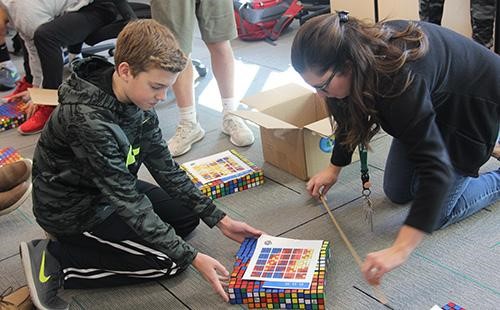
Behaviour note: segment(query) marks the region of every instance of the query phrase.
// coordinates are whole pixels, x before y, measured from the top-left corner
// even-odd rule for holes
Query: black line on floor
[[[352,287],[357,290],[367,296],[376,301],[384,306],[389,309],[393,310],[395,309],[390,306],[386,304],[384,304],[379,300],[375,297],[359,288],[355,286]]]
[[[273,179],[267,176],[264,176],[265,179],[268,179],[274,182],[275,183],[280,185],[300,195],[302,195],[302,193],[288,186]]]
[[[0,259],[0,263],[6,260],[16,256],[20,254],[18,253],[14,253],[16,254],[13,254],[4,258]]]
[[[324,215],[328,213],[325,210],[325,212],[315,217],[314,217],[307,221],[293,227],[279,234],[277,234],[278,237],[283,235],[293,230],[309,223],[321,217],[326,216]],[[343,204],[342,204],[335,208],[331,209],[333,211],[337,210],[363,197],[357,197]]]
[[[179,298],[169,289],[162,283],[159,281],[155,281],[168,292],[176,299],[188,309],[192,310],[192,308],[191,308],[184,302]]]

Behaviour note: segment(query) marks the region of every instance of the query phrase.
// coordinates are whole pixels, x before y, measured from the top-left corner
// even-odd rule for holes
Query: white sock
[[[239,105],[239,102],[233,97],[229,98],[222,98],[223,111],[222,111],[224,116],[226,116],[226,115],[230,113],[228,112],[235,111]]]
[[[197,123],[196,114],[196,110],[194,105],[191,106],[182,108],[179,108],[179,110],[180,122],[184,121],[188,121],[192,123]]]

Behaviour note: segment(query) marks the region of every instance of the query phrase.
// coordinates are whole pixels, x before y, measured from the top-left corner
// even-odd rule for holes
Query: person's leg
[[[230,136],[230,141],[237,146],[246,146],[251,144],[255,141],[253,134],[244,121],[229,113],[237,109],[239,102],[235,97],[234,89],[235,65],[234,57],[230,41],[237,37],[236,27],[233,9],[233,4],[231,0],[206,0],[199,3],[196,13],[203,41],[206,43],[210,53],[213,72],[218,85],[223,107],[223,118],[222,131]]]
[[[20,79],[17,69],[11,60],[7,47],[5,39],[7,34],[8,15],[6,11],[3,7],[0,7],[0,91],[4,91],[12,89],[16,86],[16,82]]]
[[[139,192],[145,194],[152,203],[155,213],[165,222],[171,225],[180,237],[184,238],[192,232],[198,225],[200,221],[198,216],[184,203],[181,200],[175,199],[168,195],[163,189],[156,185],[144,181],[138,180],[137,183],[137,188]]]
[[[67,309],[67,303],[57,297],[57,290],[62,287],[69,289],[106,287],[133,284],[148,281],[162,277],[175,275],[182,271],[167,255],[153,248],[146,242],[127,224],[116,214],[112,214],[103,222],[92,229],[76,235],[64,235],[56,236],[57,240],[34,240],[30,242],[22,242],[20,247],[23,266],[34,304],[40,309]]]
[[[500,199],[500,169],[483,174],[476,178],[464,176],[455,171],[454,176],[453,183],[451,187],[450,192],[445,201],[442,215],[439,224],[439,228],[443,228],[466,218],[484,208],[494,203]]]
[[[486,47],[487,48],[491,48],[493,45],[493,31],[495,19],[497,0],[471,0],[471,9],[470,7],[472,30],[473,34],[472,35],[473,40]]]
[[[168,146],[171,153],[174,157],[182,155],[188,152],[191,148],[192,144],[201,140],[204,136],[205,132],[197,121],[193,80],[194,76],[191,60],[189,59],[185,69],[179,75],[172,88],[175,95],[180,117],[174,136],[168,140]],[[196,15],[195,14],[196,0],[186,0],[182,1],[174,0],[152,0],[151,5],[152,17],[156,20],[170,29],[178,41],[181,49],[189,58],[191,53],[194,28]]]
[[[394,138],[391,145],[386,162],[384,174],[383,188],[386,195],[392,202],[399,204],[404,204],[414,200],[417,183],[417,177],[414,164],[408,160],[408,153],[406,148],[398,139]]]
[[[443,14],[444,0],[419,0],[419,14],[420,20],[436,24],[441,25],[442,16]]]
[[[48,89],[57,89],[62,82],[64,63],[62,53],[62,47],[77,44],[83,42],[88,35],[105,25],[113,21],[117,17],[113,14],[113,10],[109,10],[107,5],[94,4],[90,4],[76,12],[70,12],[56,18],[38,27],[34,34],[34,43],[39,56],[43,79],[42,80],[42,87]],[[24,135],[29,135],[41,132],[55,107],[40,105],[34,114],[24,123],[18,128],[18,132]]]
[[[34,40],[40,59],[43,76],[42,88],[57,89],[62,82],[63,70],[63,66],[62,47],[78,44],[84,41],[89,35],[105,25],[113,21],[115,17],[112,13],[104,7],[91,4],[75,12],[69,12],[58,17],[38,27],[34,35]]]

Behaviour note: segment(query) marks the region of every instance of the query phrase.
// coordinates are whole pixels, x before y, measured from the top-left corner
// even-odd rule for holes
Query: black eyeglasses
[[[335,76],[337,72],[335,71],[332,72],[332,73],[326,81],[320,85],[316,86],[312,86],[318,91],[321,91],[326,92],[326,87],[327,89],[332,80]]]

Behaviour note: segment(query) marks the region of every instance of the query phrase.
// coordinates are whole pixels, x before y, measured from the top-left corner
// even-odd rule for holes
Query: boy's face
[[[153,68],[133,76],[130,70],[121,71],[120,74],[121,79],[125,82],[123,86],[123,95],[126,97],[125,100],[134,104],[143,110],[149,110],[155,107],[157,104],[165,99],[167,90],[177,79],[178,73],[169,72],[165,70]]]

